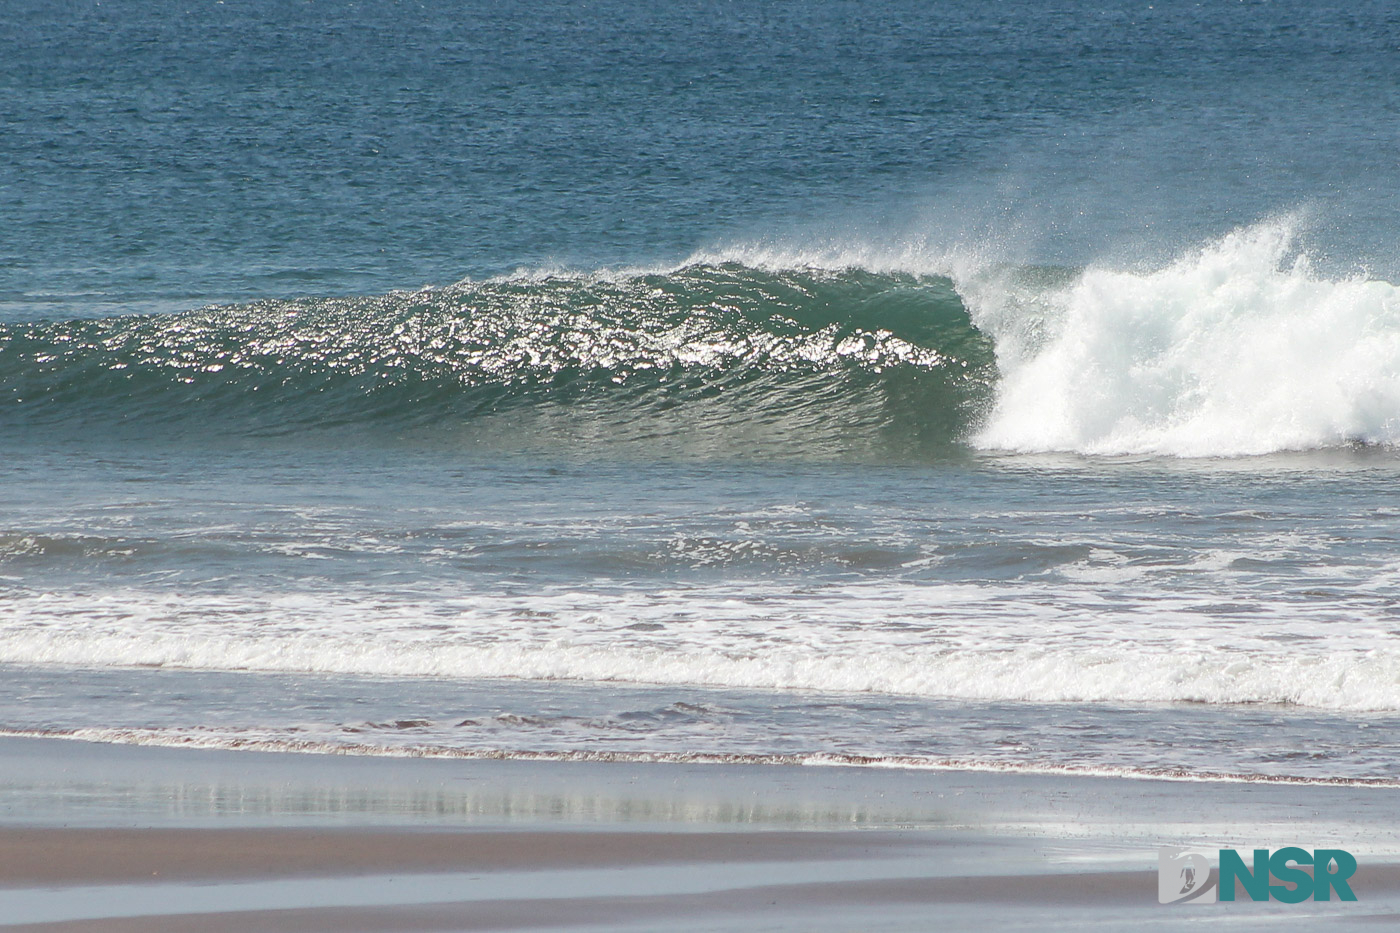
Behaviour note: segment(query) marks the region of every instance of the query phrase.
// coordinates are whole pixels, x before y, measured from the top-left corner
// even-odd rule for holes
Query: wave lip
[[[1320,276],[1298,248],[1294,222],[1284,220],[1242,229],[1155,272],[1141,273],[1089,268],[1068,286],[1033,294],[1006,287],[985,287],[969,299],[975,321],[994,336],[1002,379],[989,419],[972,441],[978,447],[1021,452],[1064,451],[1095,455],[1149,454],[1188,457],[1237,456],[1362,444],[1393,445],[1400,441],[1400,287],[1384,281]]]

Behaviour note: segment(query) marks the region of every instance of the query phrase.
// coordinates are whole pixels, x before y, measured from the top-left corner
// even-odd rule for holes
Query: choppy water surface
[[[259,671],[311,676],[359,712],[310,716],[316,741],[403,746],[406,735],[366,724],[424,720],[406,736],[438,749],[735,754],[848,754],[1066,765],[1090,763],[1344,777],[1389,775],[1390,763],[1349,731],[1363,728],[1385,748],[1398,703],[1393,516],[1399,513],[1390,457],[1354,451],[1304,470],[1295,458],[1236,463],[1042,461],[984,456],[914,466],[555,462],[493,456],[486,463],[441,452],[204,450],[198,476],[175,474],[168,459],[84,463],[90,451],[73,445],[35,464],[27,483],[11,477],[0,642],[13,683],[49,682],[54,700],[27,698],[8,714],[12,729],[172,729],[171,739],[306,741],[307,714],[251,697],[269,692],[267,676],[247,677],[248,706],[238,700],[234,673],[210,681],[148,669]],[[1023,715],[1016,743],[976,727],[989,707],[999,722]],[[1269,737],[1239,745],[1224,736],[1268,720]],[[442,729],[477,715],[491,706],[488,730]],[[126,676],[133,696],[114,705],[90,689],[116,690]],[[129,668],[96,681],[60,670]],[[1035,736],[1051,721],[1060,740],[1048,749]],[[683,710],[722,709],[721,726]],[[1291,749],[1301,729],[1324,745]],[[552,704],[585,706],[579,714],[549,713]],[[1270,757],[1247,755],[1263,741]]]

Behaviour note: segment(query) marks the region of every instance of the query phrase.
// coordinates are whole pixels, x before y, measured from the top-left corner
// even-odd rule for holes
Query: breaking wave
[[[1103,455],[1236,456],[1361,444],[1390,446],[1400,441],[1400,287],[1364,277],[1332,278],[1319,274],[1306,254],[1298,252],[1293,224],[1279,221],[1238,231],[1161,269],[1143,273],[1090,267],[1064,287],[1038,291],[1002,285],[973,301],[973,319],[995,338],[1001,378],[991,416],[973,440],[978,447],[1019,451],[1066,451]]]
[[[269,435],[349,427],[529,446],[641,444],[659,453],[784,453],[803,456],[907,456],[954,447],[1099,455],[1232,456],[1400,442],[1400,287],[1374,278],[1324,276],[1299,248],[1293,222],[1277,221],[1241,229],[1163,266],[1148,270],[1040,268],[932,261],[913,253],[798,252],[736,248],[665,271],[526,275],[367,298],[267,301],[174,314],[0,325],[0,426]]]

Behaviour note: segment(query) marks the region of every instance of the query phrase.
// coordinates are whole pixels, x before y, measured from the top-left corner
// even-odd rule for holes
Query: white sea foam
[[[1300,786],[1399,787],[1400,781],[1376,777],[1285,775],[1240,771],[1213,771],[1168,767],[1138,767],[1029,761],[1025,762],[961,756],[864,755],[839,753],[752,753],[583,750],[543,750],[519,748],[465,748],[458,744],[429,742],[397,744],[349,741],[339,738],[289,736],[269,730],[178,728],[80,728],[61,730],[0,729],[0,737],[49,739],[135,746],[396,758],[679,764],[692,765],[790,765],[812,767],[846,767],[932,771],[969,771],[987,773],[1115,778],[1196,783],[1286,784]]]
[[[1302,607],[1248,605],[1236,626],[1228,610],[1209,610],[1199,595],[1188,600],[1110,601],[1019,590],[999,595],[979,587],[908,587],[852,586],[817,599],[777,592],[689,591],[686,595],[548,592],[521,603],[480,598],[426,603],[318,595],[195,597],[129,592],[85,599],[58,596],[8,605],[0,632],[0,663],[95,667],[128,666],[458,678],[486,677],[691,685],[768,690],[814,690],[984,700],[1134,703],[1279,703],[1326,710],[1400,710],[1400,653],[1382,625],[1353,624],[1316,642],[1316,619]]]
[[[1400,440],[1400,288],[1385,281],[1320,276],[1297,250],[1294,223],[1280,220],[1237,231],[1155,272],[1130,272],[1090,267],[1067,287],[1032,295],[1004,288],[968,288],[973,320],[995,337],[1002,378],[994,411],[975,441],[981,447],[1022,451],[1072,451],[1090,454],[1160,454],[1180,456],[1237,456],[1356,443],[1393,444]]]
[[[998,651],[861,651],[838,657],[787,650],[759,650],[740,657],[726,652],[659,652],[635,647],[430,645],[401,642],[370,643],[313,636],[273,638],[259,641],[171,635],[136,638],[108,636],[57,643],[14,637],[3,641],[4,660],[14,663],[48,662],[82,666],[128,666],[469,678],[510,676],[528,679],[674,684],[757,689],[862,692],[976,700],[1149,703],[1180,701],[1211,703],[1283,703],[1330,710],[1400,710],[1400,653],[1326,653],[1322,656],[1238,654],[1202,649],[1137,651],[1122,647],[1077,650],[1021,648]]]

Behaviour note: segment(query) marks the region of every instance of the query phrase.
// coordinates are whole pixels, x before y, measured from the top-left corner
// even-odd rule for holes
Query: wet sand
[[[0,739],[0,929],[43,931],[329,931],[579,929],[738,930],[1107,929],[1227,923],[1232,929],[1273,929],[1330,923],[1367,925],[1400,922],[1400,793],[1391,788],[1192,783],[1051,775],[806,767],[390,759],[112,746],[43,739]],[[1162,907],[1156,903],[1156,845],[1275,847],[1287,844],[1345,847],[1358,854],[1357,902]]]

